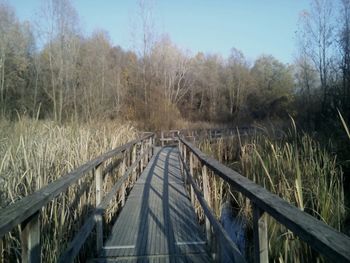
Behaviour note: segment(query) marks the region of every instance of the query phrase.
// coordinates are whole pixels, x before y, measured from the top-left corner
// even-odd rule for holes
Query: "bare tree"
[[[301,18],[303,25],[303,29],[300,36],[303,41],[303,48],[308,57],[312,60],[318,70],[322,91],[323,89],[323,108],[325,108],[328,102],[328,98],[330,85],[329,81],[330,67],[334,42],[334,27],[332,19],[333,13],[332,0],[313,0],[310,12],[305,11],[301,14]]]
[[[249,66],[242,52],[234,48],[233,48],[227,64],[226,69],[226,77],[225,75],[226,82],[226,86],[228,90],[229,98],[229,109],[231,115],[237,114],[240,110],[244,102],[251,85],[251,79],[249,71]]]
[[[92,36],[84,41],[81,48],[80,56],[79,79],[79,98],[80,96],[79,104],[81,108],[84,119],[90,120],[95,118],[99,118],[112,115],[117,113],[121,110],[122,100],[122,93],[124,92],[122,76],[122,68],[124,65],[123,57],[124,53],[121,49],[113,48],[107,33],[99,30],[94,32]]]
[[[52,0],[45,1],[42,10],[42,14],[40,33],[44,36],[44,40],[47,44],[43,52],[48,55],[44,57],[48,65],[50,85],[45,89],[47,94],[52,101],[54,118],[57,121],[62,122],[64,108],[69,107],[73,104],[75,118],[78,119],[77,94],[76,71],[76,66],[79,53],[80,41],[78,26],[78,16],[75,10],[71,4],[70,0]]]
[[[190,67],[190,61],[188,57],[181,50],[171,43],[169,37],[165,36],[160,41],[156,43],[152,51],[151,58],[154,73],[157,78],[167,100],[175,105],[179,103],[182,98],[186,95],[190,87],[190,79],[187,75]]]
[[[295,63],[295,73],[297,89],[301,102],[299,108],[301,116],[306,115],[306,122],[309,126],[313,126],[313,112],[319,111],[319,109],[315,107],[315,103],[316,99],[319,100],[317,92],[317,88],[319,84],[319,80],[318,76],[317,71],[314,67],[313,64],[307,56],[302,54],[296,59]]]
[[[342,102],[344,110],[350,115],[350,108],[349,104],[350,96],[350,0],[341,0],[340,21],[340,31],[339,35],[340,37],[339,41],[341,53],[341,59],[342,81]]]
[[[33,41],[29,26],[24,23],[20,23],[16,17],[14,12],[11,7],[1,2],[0,3],[0,106],[1,114],[4,115],[9,111],[20,108],[20,104],[24,105],[28,104],[29,92],[25,89],[27,88],[30,76],[28,74],[30,66],[30,57],[32,54]]]
[[[138,52],[141,59],[140,63],[141,83],[141,87],[143,91],[144,107],[144,113],[146,118],[149,118],[149,91],[152,85],[152,77],[150,57],[152,48],[154,44],[155,38],[155,33],[153,17],[153,13],[154,1],[150,0],[139,0],[138,4],[139,10],[140,25],[141,29],[142,41],[138,46],[139,52]]]

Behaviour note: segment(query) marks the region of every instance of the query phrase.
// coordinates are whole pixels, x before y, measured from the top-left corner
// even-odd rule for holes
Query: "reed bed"
[[[35,121],[24,118],[20,118],[17,122],[12,122],[4,120],[0,120],[0,207],[3,208],[57,179],[80,165],[109,150],[136,138],[138,132],[130,125],[100,123],[79,125],[74,124],[61,126],[49,121]],[[94,179],[91,173],[84,177],[44,208],[40,216],[41,224],[42,255],[46,262],[55,262],[73,236],[83,223],[84,217],[92,211],[95,201]],[[4,237],[4,262],[20,262],[20,243],[18,238],[20,230],[18,227]],[[108,190],[118,177],[118,173],[105,180],[104,188]],[[85,248],[77,261],[84,261],[92,241]]]
[[[203,151],[228,165],[250,179],[299,208],[336,229],[342,231],[346,212],[344,204],[343,174],[341,168],[337,163],[336,156],[329,153],[316,141],[306,133],[297,132],[293,121],[293,128],[282,137],[278,138],[266,130],[251,136],[243,138],[239,136],[211,141],[203,141],[198,145]],[[268,216],[269,255],[272,262],[320,262],[326,261],[290,231],[278,223],[272,218]],[[247,239],[251,238],[251,223],[252,215],[251,204],[245,197],[231,189],[229,185],[222,183],[222,180],[211,177],[211,186],[212,206],[219,219],[220,216],[220,205],[228,199],[232,204],[232,208],[236,212],[236,216],[245,218],[248,223],[247,231]],[[249,246],[245,251],[249,256]]]

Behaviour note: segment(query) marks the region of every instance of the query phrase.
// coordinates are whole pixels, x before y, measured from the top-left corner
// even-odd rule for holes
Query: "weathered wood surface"
[[[260,210],[257,206],[253,204],[253,225],[254,247],[254,258],[256,263],[267,263],[269,262],[268,253],[268,236],[267,221],[266,214],[265,212]]]
[[[213,158],[207,156],[198,149],[184,139],[180,138],[181,142],[187,146],[200,161],[204,165],[205,165],[217,175],[233,186],[239,191],[255,203],[261,210],[265,211],[279,222],[284,225],[306,242],[314,249],[326,257],[336,262],[350,262],[350,238],[344,234],[339,232],[289,203],[246,178],[235,171],[225,166]]]
[[[122,146],[116,148],[88,162],[52,183],[35,192],[31,195],[26,197],[7,207],[0,210],[0,239],[8,232],[12,230],[16,226],[34,214],[40,209],[61,193],[67,190],[69,186],[76,182],[84,175],[106,160],[131,148],[136,143],[149,138],[154,135],[150,134],[142,138],[130,142]]]
[[[206,201],[202,192],[195,182],[194,177],[193,179],[193,174],[187,165],[184,160],[180,155],[180,159],[183,165],[185,173],[187,173],[187,177],[192,190],[202,208],[204,213],[206,217],[209,221],[214,231],[213,231],[216,237],[218,244],[217,244],[220,251],[216,251],[225,259],[230,262],[238,262],[236,263],[246,262],[242,255],[235,243],[232,240],[217,219],[211,210]]]
[[[22,263],[32,263],[30,262],[40,263],[41,261],[40,255],[41,251],[40,240],[40,229],[39,212],[37,212],[21,224],[21,245]]]
[[[122,210],[114,226],[111,234],[100,253],[100,258],[94,260],[98,262],[137,262],[209,262],[210,260],[206,249],[205,238],[197,222],[194,210],[186,194],[181,176],[177,148],[165,147],[157,151],[143,172],[130,193]]]
[[[132,174],[133,170],[137,167],[141,160],[146,155],[150,152],[152,152],[152,148],[150,148],[137,158],[133,163],[126,171],[122,177],[116,183],[105,197],[100,201],[95,210],[86,220],[84,224],[76,235],[72,241],[68,246],[65,252],[59,258],[58,262],[63,263],[72,262],[79,252],[80,248],[81,248],[92,231],[97,222],[96,220],[96,216],[101,216],[107,208],[110,203],[126,182]],[[103,242],[101,240],[101,245]]]

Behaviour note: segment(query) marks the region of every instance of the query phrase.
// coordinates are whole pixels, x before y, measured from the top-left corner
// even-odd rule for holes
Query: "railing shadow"
[[[153,163],[147,175],[145,182],[144,190],[142,196],[142,201],[140,215],[139,225],[136,244],[135,249],[136,255],[141,256],[148,255],[150,251],[148,251],[149,235],[150,220],[154,220],[155,223],[164,234],[167,248],[169,254],[173,254],[175,253],[173,244],[175,243],[174,234],[172,223],[170,219],[169,204],[169,174],[168,170],[169,158],[171,151],[170,149],[166,154],[162,174],[163,172],[163,187],[161,195],[162,203],[163,225],[153,212],[150,207],[150,195],[152,190],[156,196],[160,194],[151,186],[151,182],[155,173],[156,167],[159,169],[162,169],[162,167],[157,166],[157,161]],[[160,157],[162,152],[158,152],[156,158],[161,159],[165,157]]]

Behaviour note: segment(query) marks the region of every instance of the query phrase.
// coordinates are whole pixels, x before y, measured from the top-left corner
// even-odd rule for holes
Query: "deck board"
[[[125,205],[112,229],[112,233],[105,242],[104,246],[95,262],[191,262],[209,262],[210,259],[207,252],[204,235],[197,222],[194,210],[187,196],[180,170],[180,166],[178,156],[178,149],[173,147],[157,148],[151,160],[135,184],[126,201]]]

